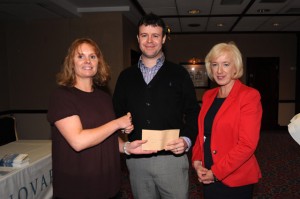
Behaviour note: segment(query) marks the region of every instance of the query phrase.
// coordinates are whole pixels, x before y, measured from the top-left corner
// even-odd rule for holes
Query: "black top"
[[[205,117],[204,124],[204,135],[206,138],[204,144],[204,155],[205,161],[204,159],[206,169],[210,169],[213,164],[212,156],[210,146],[211,137],[212,131],[212,127],[215,116],[217,113],[219,109],[225,100],[227,98],[215,98]]]
[[[48,113],[48,120],[51,124],[52,138],[53,179],[53,187],[54,197],[62,198],[75,199],[89,198],[90,199],[106,199],[117,194],[120,188],[120,157],[118,143],[118,137],[117,132],[101,143],[93,147],[77,152],[71,147],[58,130],[54,124],[58,120],[74,115],[78,115],[82,123],[84,129],[94,128],[104,124],[116,118],[113,111],[112,101],[110,96],[97,88],[91,93],[84,92],[73,87],[59,87],[54,93],[51,98]]]

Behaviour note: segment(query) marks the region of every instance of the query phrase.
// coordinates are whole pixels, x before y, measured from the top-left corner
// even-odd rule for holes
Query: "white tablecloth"
[[[13,142],[6,145],[0,146],[0,157],[2,157],[6,154],[13,153],[25,153],[29,154],[29,160],[30,164],[20,168],[4,167],[0,167],[0,199],[47,199],[52,198],[52,169],[51,146],[51,140],[18,140],[20,141]]]

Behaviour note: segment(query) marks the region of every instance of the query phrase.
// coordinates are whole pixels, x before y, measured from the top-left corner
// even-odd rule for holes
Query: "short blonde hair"
[[[236,67],[236,72],[233,78],[236,79],[242,77],[243,73],[243,62],[241,53],[237,46],[236,46],[234,42],[230,41],[232,42],[225,43],[221,43],[217,44],[210,50],[205,59],[205,64],[208,76],[212,81],[214,80],[213,77],[211,67],[211,60],[215,59],[227,53],[228,54],[231,56],[234,62],[234,66]]]
[[[77,39],[70,45],[61,70],[57,75],[57,81],[58,85],[68,86],[71,87],[75,85],[76,81],[74,68],[75,66],[74,61],[74,57],[75,55],[78,51],[80,46],[85,43],[91,45],[93,48],[98,59],[98,64],[97,73],[94,75],[93,80],[93,86],[105,86],[110,79],[110,69],[108,64],[107,64],[99,47],[92,39],[86,38],[80,38],[78,39]]]

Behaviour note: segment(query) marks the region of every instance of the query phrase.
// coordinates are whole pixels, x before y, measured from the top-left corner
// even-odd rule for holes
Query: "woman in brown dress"
[[[130,133],[134,128],[131,122],[131,117],[130,113],[121,117],[116,119],[113,109],[111,97],[101,89],[108,81],[110,76],[109,69],[97,44],[89,38],[82,38],[74,41],[71,45],[65,58],[62,70],[58,75],[57,82],[59,86],[54,92],[51,97],[48,112],[48,120],[51,124],[52,138],[53,182],[53,192],[54,198],[79,199],[87,198],[92,199],[99,199],[116,198],[120,188],[120,159],[119,152],[134,153],[153,153],[150,151],[142,151],[140,145],[146,142],[140,140],[134,143],[124,143],[115,132],[121,129],[126,133]]]

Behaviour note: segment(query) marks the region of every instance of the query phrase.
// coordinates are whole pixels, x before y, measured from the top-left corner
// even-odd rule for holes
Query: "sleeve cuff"
[[[191,140],[187,137],[182,136],[181,138],[183,138],[187,144],[188,146],[186,150],[184,151],[188,152],[191,146]]]

